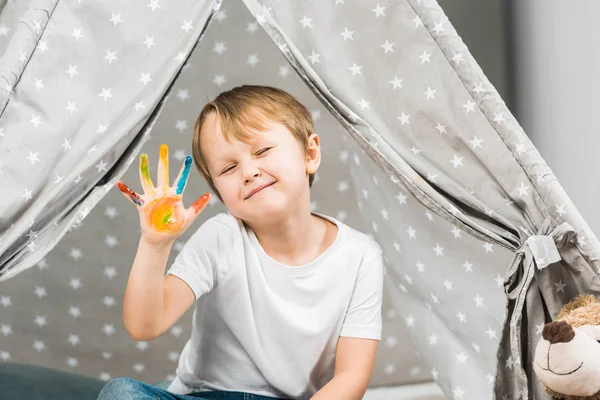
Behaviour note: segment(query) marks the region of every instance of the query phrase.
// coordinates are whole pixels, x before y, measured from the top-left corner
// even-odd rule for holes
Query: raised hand
[[[117,181],[117,186],[127,199],[136,205],[139,213],[142,236],[149,244],[170,244],[185,231],[205,207],[210,199],[210,193],[204,194],[187,209],[183,206],[182,198],[189,174],[192,161],[192,156],[187,156],[175,182],[174,186],[169,186],[168,145],[162,144],[160,148],[160,153],[158,166],[157,185],[154,186],[150,177],[147,154],[140,154],[140,179],[144,193],[140,195],[128,187],[121,180]]]

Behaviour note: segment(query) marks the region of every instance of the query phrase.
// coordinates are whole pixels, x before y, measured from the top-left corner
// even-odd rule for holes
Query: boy
[[[128,378],[110,381],[100,394],[101,399],[139,399],[146,393],[153,398],[184,399],[271,399],[275,398],[352,400],[362,398],[370,378],[381,333],[381,304],[383,280],[383,264],[380,246],[367,236],[334,219],[310,212],[310,187],[321,160],[320,141],[308,110],[293,97],[282,90],[263,86],[242,86],[223,93],[204,107],[196,123],[193,140],[193,161],[215,194],[223,201],[228,211],[209,219],[194,233],[163,278],[168,255],[174,241],[191,223],[206,204],[208,196],[204,195],[189,209],[184,209],[181,200],[191,160],[188,156],[175,185],[169,188],[167,148],[162,144],[156,188],[149,179],[147,156],[141,156],[141,179],[145,194],[138,195],[119,182],[119,189],[137,205],[143,233],[127,285],[124,302],[124,325],[135,340],[150,340],[162,334],[194,303],[195,309],[191,337],[182,352],[175,379],[166,391]]]

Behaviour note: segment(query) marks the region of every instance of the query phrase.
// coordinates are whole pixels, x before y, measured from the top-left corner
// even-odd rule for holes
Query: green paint
[[[148,158],[146,154],[142,154],[141,157],[141,172],[144,179],[147,183],[151,185],[152,184],[149,172],[148,163]]]
[[[172,215],[171,211],[168,211],[163,218],[162,222],[164,225],[168,225],[170,223]]]

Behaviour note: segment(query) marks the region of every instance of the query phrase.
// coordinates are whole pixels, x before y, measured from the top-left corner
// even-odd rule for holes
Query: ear
[[[309,136],[308,140],[308,144],[306,154],[306,170],[307,174],[314,174],[318,170],[320,163],[321,159],[320,140],[319,136],[315,133],[314,133]]]

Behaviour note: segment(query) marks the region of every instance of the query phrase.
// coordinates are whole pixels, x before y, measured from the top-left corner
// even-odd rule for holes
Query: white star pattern
[[[104,100],[106,102],[108,98],[112,98],[113,97],[112,92],[111,94],[112,89],[106,89],[102,88],[102,92],[99,95],[100,98],[101,96]]]
[[[361,73],[363,67],[362,66],[358,66],[356,63],[352,63],[354,64],[350,67],[348,67],[352,72],[352,74],[353,76],[359,74],[357,75],[362,75],[362,71]]]
[[[43,341],[39,341],[38,340],[34,341],[32,348],[33,347],[36,351],[40,352],[45,349],[45,344]]]
[[[192,21],[184,21],[181,27],[181,29],[187,33],[189,33],[189,31],[193,29]]]
[[[46,316],[44,316],[36,315],[34,319],[35,324],[41,327],[45,326],[47,323]]]
[[[2,36],[7,37],[10,30],[5,24],[0,24],[0,36]]]
[[[37,156],[38,153],[37,152],[33,153],[30,149],[29,154],[30,155],[26,158],[31,162],[32,165],[36,163],[35,162],[39,161],[38,157]]]
[[[394,52],[393,47],[395,43],[391,43],[386,40],[385,43],[380,46],[384,51],[384,54],[386,54],[389,52]]]
[[[109,22],[113,23],[113,26],[118,26],[116,25],[123,22],[123,20],[121,18],[121,13],[117,14],[113,13],[111,13],[111,17],[109,20]]]
[[[341,34],[344,40],[344,41],[349,40],[353,40],[352,34],[353,36],[354,32],[355,31],[349,31],[348,28],[345,28],[343,32],[339,33]]]
[[[47,294],[46,290],[44,287],[36,286],[34,291],[36,296],[40,298],[45,297]]]
[[[36,127],[41,124],[40,120],[40,116],[34,115],[32,115],[32,117],[30,121],[34,126],[34,127],[38,128]]]
[[[26,188],[25,188],[23,193],[21,197],[22,197],[27,201],[32,199],[32,191]]]
[[[393,80],[392,80],[388,82],[392,84],[392,88],[395,90],[397,88],[402,88],[402,85],[403,79],[401,79],[396,76],[394,76]]]
[[[309,18],[306,16],[304,16],[300,22],[302,24],[302,28],[312,27],[311,23],[312,19],[313,18]]]
[[[112,266],[106,266],[104,270],[104,274],[107,278],[111,279],[113,278],[117,275],[116,271],[116,267]]]
[[[44,87],[43,84],[43,80],[36,77],[34,85],[38,91],[42,89]]]
[[[105,296],[103,300],[103,304],[107,307],[113,307],[116,303],[116,302],[114,298],[109,296]]]
[[[75,318],[76,318],[81,316],[81,312],[79,308],[74,306],[70,306],[69,309],[69,314]]]
[[[112,62],[118,60],[118,59],[116,56],[116,51],[112,51],[106,50],[106,55],[103,57],[109,62],[107,63],[112,64]]]
[[[73,28],[73,31],[71,35],[75,38],[76,42],[77,41],[83,37],[83,34],[81,32],[81,28]]]
[[[426,93],[425,91],[426,98],[427,100],[431,99],[435,99],[435,94],[436,90],[434,90],[430,87],[428,86]]]
[[[150,0],[149,4],[146,6],[151,9],[152,12],[156,11],[156,9],[160,8],[159,1],[161,0]]]
[[[64,108],[72,115],[78,110],[76,106],[76,102],[72,102],[68,101],[67,104],[68,105]]]
[[[152,47],[156,45],[156,44],[154,41],[154,36],[146,36],[145,41],[144,39],[143,44],[147,46],[148,49],[151,49]]]

